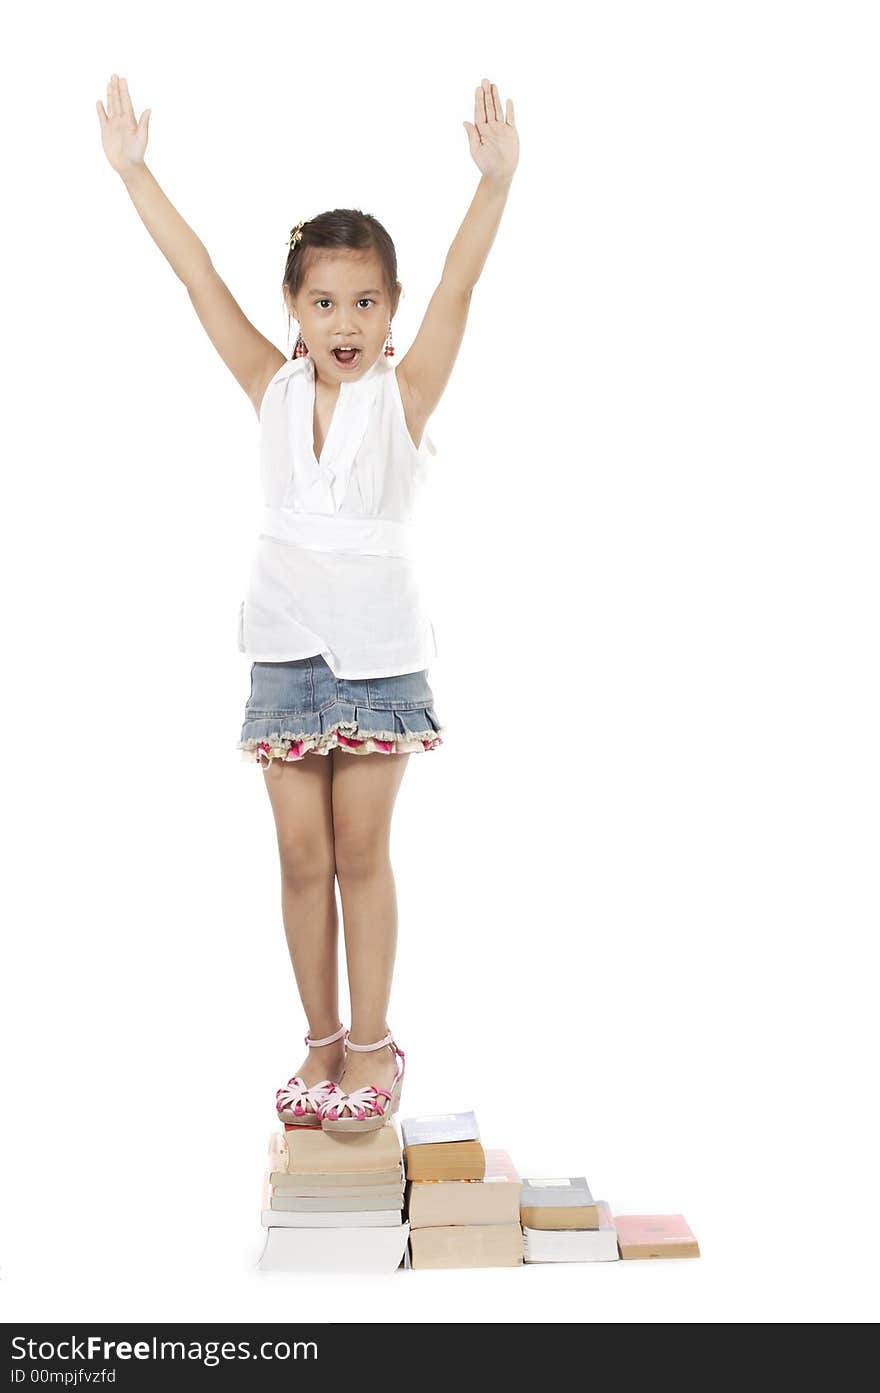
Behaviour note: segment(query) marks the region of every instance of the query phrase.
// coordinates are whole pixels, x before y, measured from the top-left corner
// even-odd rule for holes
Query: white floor
[[[27,1252],[8,1252],[1,1309],[3,1320],[273,1321],[592,1322],[811,1322],[875,1320],[877,1314],[868,1262],[839,1252],[748,1257],[738,1245],[724,1246],[713,1233],[700,1259],[444,1272],[399,1271],[387,1277],[259,1273],[253,1270],[262,1242],[241,1223],[226,1233],[197,1239],[182,1226],[130,1247],[97,1227],[78,1250],[54,1260],[36,1239]]]

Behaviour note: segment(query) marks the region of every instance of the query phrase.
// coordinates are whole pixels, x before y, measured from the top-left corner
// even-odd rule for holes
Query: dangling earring
[[[391,322],[389,322],[388,334],[384,350],[385,357],[390,357],[394,355],[395,351],[392,342],[392,335]]]
[[[298,335],[297,342],[294,351],[294,358],[300,358],[308,356],[308,349],[303,340],[300,332]]]

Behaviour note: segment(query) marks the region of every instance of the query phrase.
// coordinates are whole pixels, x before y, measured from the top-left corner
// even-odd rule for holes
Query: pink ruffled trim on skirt
[[[387,754],[420,752],[434,749],[443,743],[442,736],[434,730],[423,735],[410,734],[393,738],[370,735],[361,738],[346,733],[337,726],[327,732],[300,737],[280,737],[281,743],[252,739],[239,744],[242,761],[268,763],[277,758],[283,762],[294,762],[309,753],[326,754],[337,747],[354,754],[365,754],[379,752]],[[353,731],[357,726],[349,726]]]

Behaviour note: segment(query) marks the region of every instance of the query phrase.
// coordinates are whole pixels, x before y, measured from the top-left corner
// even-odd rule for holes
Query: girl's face
[[[376,253],[355,252],[309,253],[309,266],[295,304],[291,303],[291,313],[299,323],[302,336],[319,376],[329,382],[351,381],[367,372],[382,352],[396,304],[389,301],[381,262]],[[351,345],[357,352],[339,358],[333,350]]]

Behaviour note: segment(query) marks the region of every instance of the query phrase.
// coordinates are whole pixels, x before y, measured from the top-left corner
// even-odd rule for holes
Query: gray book
[[[531,1179],[523,1178],[520,1202],[520,1207],[549,1208],[558,1208],[592,1206],[596,1203],[593,1198],[585,1177],[567,1177],[569,1178]]]
[[[368,1199],[383,1198],[395,1201],[404,1194],[404,1183],[399,1183],[373,1187],[299,1186],[293,1189],[281,1189],[274,1187],[275,1193],[286,1198],[298,1198],[323,1199],[329,1197],[351,1199]]]
[[[404,1208],[404,1197],[400,1192],[390,1198],[386,1196],[351,1198],[329,1194],[321,1198],[277,1195],[271,1194],[269,1207],[272,1211],[292,1213],[306,1213],[387,1210],[394,1207],[398,1212]]]
[[[592,1195],[584,1177],[538,1178],[523,1178],[520,1199],[520,1214],[522,1226],[540,1230],[594,1230],[600,1228],[600,1210]]]
[[[400,1120],[400,1124],[403,1143],[405,1147],[409,1146],[473,1140],[479,1140],[480,1135],[474,1111],[467,1112],[424,1115]]]

